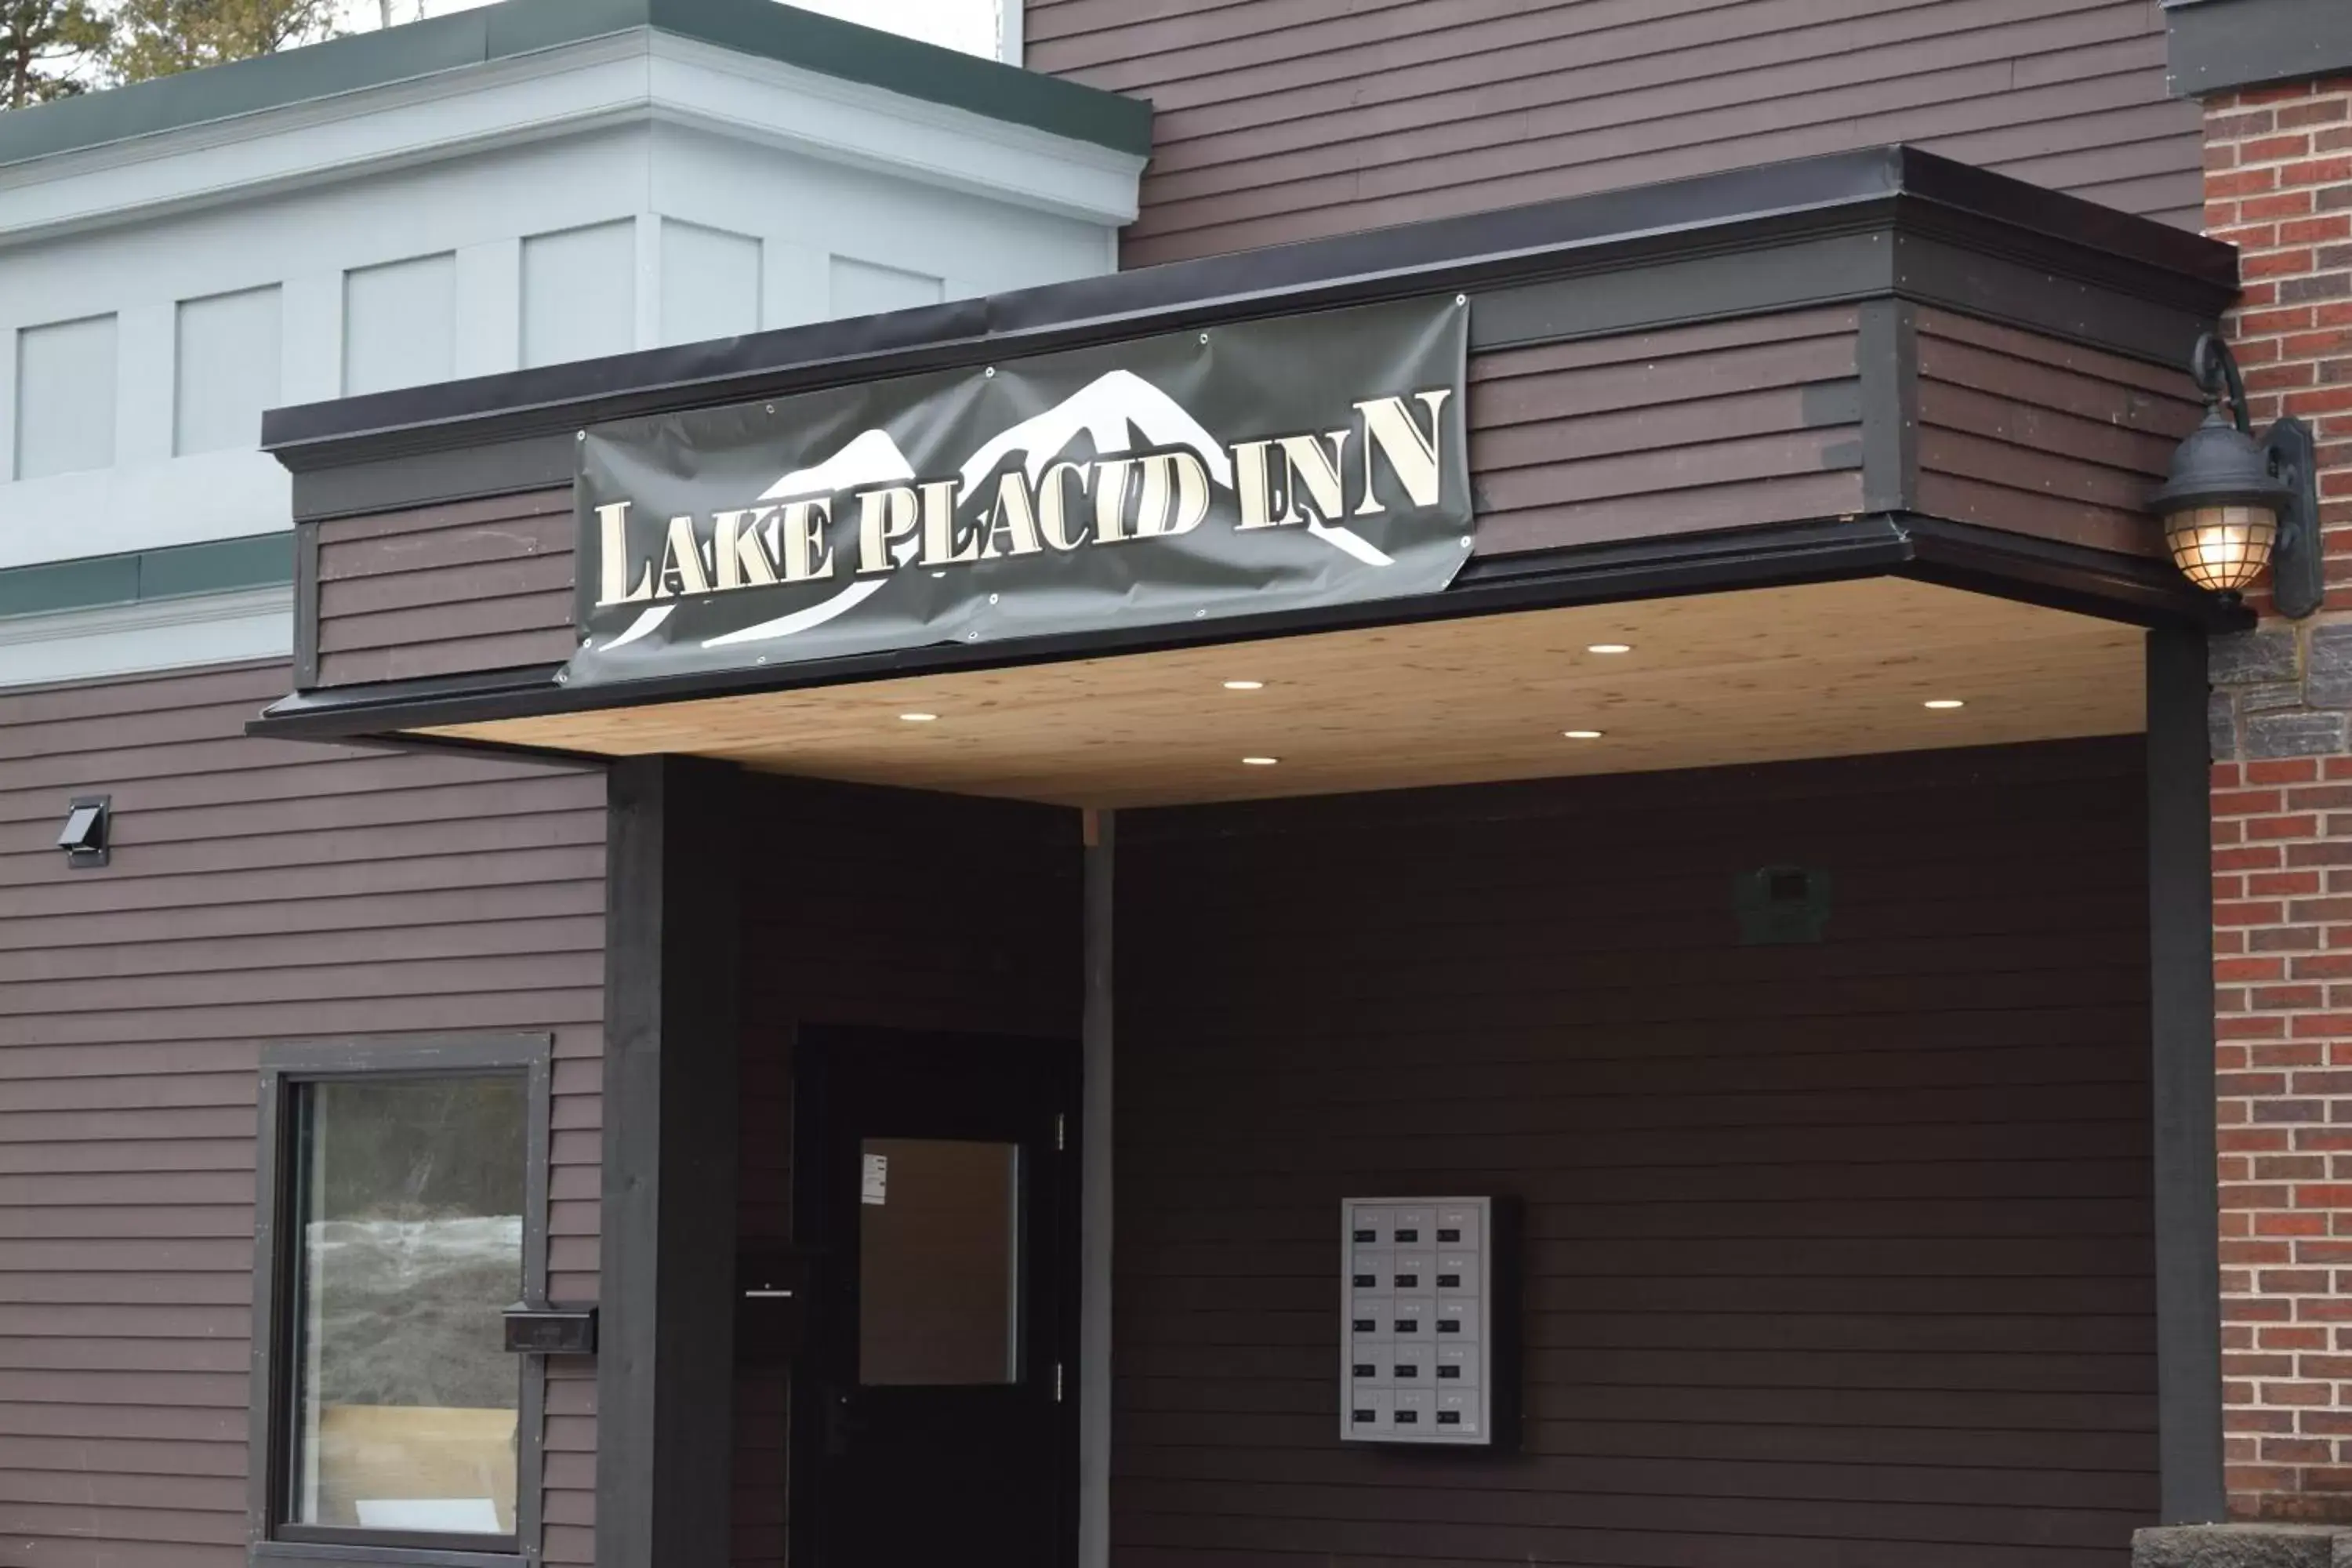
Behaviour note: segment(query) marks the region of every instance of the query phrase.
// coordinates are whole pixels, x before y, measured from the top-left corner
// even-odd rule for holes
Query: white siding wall
[[[835,316],[849,317],[940,303],[944,298],[943,278],[835,255],[831,259],[829,274],[830,308]]]
[[[11,244],[7,189],[0,191],[0,567],[256,534],[289,525],[288,479],[255,446],[259,406],[313,401],[1095,275],[1110,266],[1114,231],[1107,225],[712,132],[649,121],[531,140],[369,175],[342,176],[271,195]],[[49,524],[75,518],[69,539]]]

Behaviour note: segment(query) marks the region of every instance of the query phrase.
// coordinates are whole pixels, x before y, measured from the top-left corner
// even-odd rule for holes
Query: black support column
[[[2221,1428],[2210,826],[2206,638],[2195,628],[2161,627],[2149,632],[2146,656],[2154,1127],[2154,1185],[2161,1519],[2167,1524],[2220,1521],[2225,1515]]]
[[[730,1554],[734,1250],[736,1227],[739,894],[734,838],[737,773],[732,767],[695,759],[656,757],[621,761],[609,772],[606,1010],[603,1104],[602,1317],[598,1384],[596,1557],[599,1568],[726,1568]]]

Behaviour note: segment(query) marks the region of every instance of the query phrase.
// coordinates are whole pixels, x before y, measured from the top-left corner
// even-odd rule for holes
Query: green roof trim
[[[293,533],[282,532],[71,561],[0,569],[0,617],[67,612],[290,584],[293,575]]]
[[[502,4],[0,114],[0,165],[275,109],[642,28],[663,32],[1139,156],[1150,151],[1150,104],[766,0],[503,0]]]

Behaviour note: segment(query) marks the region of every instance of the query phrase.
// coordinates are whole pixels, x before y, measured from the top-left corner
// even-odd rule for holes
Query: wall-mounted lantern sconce
[[[79,797],[69,803],[67,822],[57,842],[58,847],[66,851],[69,869],[95,868],[108,865],[110,858],[110,796]]]
[[[2242,379],[2226,343],[2209,332],[2195,344],[2189,371],[2209,401],[2205,419],[2175,450],[2168,479],[2152,498],[2174,563],[2191,582],[2210,591],[2236,595],[2271,568],[2273,600],[2284,616],[2299,619],[2319,609],[2324,593],[2313,435],[2304,421],[2281,417],[2257,440],[2252,434]]]

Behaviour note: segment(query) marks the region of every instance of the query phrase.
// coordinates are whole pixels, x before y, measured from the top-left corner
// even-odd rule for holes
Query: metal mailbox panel
[[[1496,1199],[1489,1197],[1370,1197],[1343,1199],[1341,1219],[1341,1437],[1351,1441],[1492,1447],[1512,1405],[1500,1383],[1505,1359],[1496,1353],[1497,1254]]]

